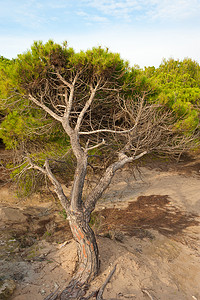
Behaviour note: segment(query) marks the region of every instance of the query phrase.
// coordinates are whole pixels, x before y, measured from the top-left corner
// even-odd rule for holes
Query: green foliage
[[[46,72],[44,68],[45,64],[51,65],[51,61],[53,56],[55,61],[57,55],[59,58],[59,51],[61,52],[62,47],[50,41],[43,46],[42,42],[35,42],[30,51],[28,51],[24,54],[19,55],[17,60],[9,60],[0,56],[0,111],[3,120],[1,124],[0,137],[3,141],[7,149],[18,149],[24,147],[30,152],[35,151],[37,152],[45,148],[59,153],[63,153],[63,148],[68,148],[69,144],[69,139],[64,133],[63,128],[43,112],[43,111],[32,105],[26,96],[29,91],[30,90],[24,89],[30,83],[33,85],[35,81],[39,77],[44,77]],[[66,55],[70,56],[70,53],[73,53],[72,49],[68,49],[67,51],[63,50]]]
[[[198,63],[188,58],[182,61],[171,59],[167,61],[163,60],[162,64],[157,69],[153,67],[145,68],[145,73],[147,77],[149,77],[160,90],[160,92],[158,96],[158,100],[162,103],[166,104],[170,109],[172,109],[177,119],[176,127],[181,130],[186,131],[190,131],[196,128],[199,122],[200,91],[200,67]]]
[[[100,215],[96,212],[92,212],[91,217],[90,215],[90,220],[89,224],[91,228],[95,231],[98,231],[101,225],[101,219]]]
[[[120,90],[121,96],[132,97],[136,95],[140,95],[147,90],[153,90],[150,80],[145,76],[139,68],[130,68],[127,62],[121,59],[119,53],[112,53],[100,47],[91,49],[84,52],[75,53],[73,49],[55,43],[51,41],[44,44],[40,41],[34,43],[30,50],[17,56],[13,70],[12,79],[21,95],[23,95],[17,105],[13,102],[15,113],[11,112],[6,118],[2,124],[3,130],[1,135],[7,148],[17,147],[23,142],[27,147],[27,142],[46,139],[45,143],[51,141],[60,145],[61,140],[56,133],[57,129],[56,124],[50,134],[48,129],[43,136],[35,127],[48,126],[54,122],[51,117],[45,115],[43,111],[35,107],[30,102],[27,97],[29,93],[36,96],[43,94],[43,101],[46,106],[57,113],[63,114],[55,110],[56,105],[62,106],[63,102],[62,98],[57,99],[58,90],[62,88],[62,83],[54,72],[58,72],[67,82],[71,82],[78,71],[79,75],[79,81],[74,93],[74,99],[73,110],[76,112],[81,110],[87,97],[90,86],[95,84],[100,78],[105,84],[104,89],[100,90],[96,95],[93,104],[92,127],[98,126],[99,119],[105,122],[105,126],[108,126],[108,121],[113,122],[112,115],[121,108],[119,107],[117,91]],[[85,118],[87,123],[89,115]],[[59,93],[64,93],[61,89]],[[63,129],[59,128],[63,134]],[[19,124],[16,123],[19,119]],[[50,135],[47,139],[47,134]],[[53,135],[56,138],[52,139]]]
[[[35,152],[37,148],[37,152],[42,148],[50,149],[50,151],[55,151],[61,154],[64,152],[63,148],[69,148],[69,138],[65,135],[61,126],[49,118],[45,118],[45,114],[41,110],[31,109],[25,109],[22,111],[18,106],[18,109],[12,110],[8,113],[4,119],[1,124],[0,137],[3,141],[7,149],[15,149],[26,146],[31,152],[31,147],[33,147]]]
[[[27,93],[29,89],[37,86],[41,79],[44,81],[48,76],[48,72],[50,69],[53,73],[53,64],[57,67],[62,70],[66,69],[70,58],[74,53],[73,48],[67,48],[55,43],[51,39],[45,44],[43,44],[42,41],[36,42],[32,45],[31,49],[23,54],[18,55],[15,63],[16,67],[16,71],[15,78],[17,82],[20,87],[24,88],[24,92]]]
[[[122,124],[124,129],[129,127],[129,123],[121,119],[121,105],[126,98],[127,104],[130,99],[137,99],[145,94],[145,101],[159,101],[172,110],[177,120],[176,129],[187,132],[191,131],[199,124],[200,78],[199,74],[200,68],[197,63],[189,59],[181,61],[171,59],[167,61],[163,61],[159,68],[151,67],[142,70],[137,66],[130,68],[127,62],[121,59],[120,55],[99,47],[77,53],[65,44],[59,45],[50,40],[46,43],[40,42],[34,42],[31,49],[19,55],[17,59],[9,60],[0,56],[0,112],[3,118],[1,125],[0,136],[8,149],[24,150],[37,165],[43,166],[46,157],[51,159],[51,167],[56,175],[63,178],[65,182],[73,179],[74,164],[73,155],[65,156],[66,152],[70,149],[70,140],[59,123],[51,117],[41,108],[29,100],[29,94],[38,99],[47,107],[59,116],[63,115],[65,103],[63,95],[65,92],[62,81],[56,72],[66,81],[70,84],[78,72],[79,76],[74,93],[74,100],[70,125],[74,127],[74,119],[84,106],[88,98],[88,93],[91,87],[101,82],[102,87],[96,94],[92,106],[92,112],[87,111],[81,125],[87,132],[88,127],[99,130],[99,120],[102,128],[113,128],[113,116],[117,116],[114,125],[119,128]],[[37,178],[32,171],[20,176],[19,187],[22,194],[27,196],[37,184]],[[16,178],[22,171],[23,166],[13,170],[12,176]],[[102,155],[100,150],[94,149],[89,155]],[[117,147],[112,140],[113,147],[117,152]],[[62,162],[55,161],[61,157]]]
[[[1,118],[6,115],[7,111],[7,99],[11,96],[10,93],[11,89],[13,89],[13,82],[10,76],[12,74],[12,70],[13,64],[14,62],[1,56],[0,57],[0,112]]]
[[[67,218],[67,214],[65,209],[64,209],[58,213],[66,220]]]
[[[99,75],[107,77],[110,81],[114,77],[116,81],[117,76],[121,77],[128,69],[128,63],[123,61],[118,53],[112,53],[107,50],[109,49],[104,49],[100,47],[96,48],[92,48],[92,50],[88,50],[85,52],[82,51],[72,56],[70,62],[69,60],[69,64],[76,70],[85,68],[87,65],[87,72],[85,76],[87,75],[88,79],[93,80],[94,76],[98,76]]]
[[[21,175],[17,180],[18,185],[17,196],[22,197],[27,197],[31,195],[34,191],[38,190],[39,184],[41,187],[41,173],[39,178],[37,177],[36,176],[36,172],[35,174],[34,170],[30,169]]]
[[[6,146],[7,149],[15,149],[17,145],[17,140],[19,140],[23,139],[23,134],[24,134],[23,130],[23,126],[24,122],[21,116],[18,116],[18,115],[17,111],[11,111],[6,117],[6,118],[1,124],[0,139],[1,137],[3,141]]]
[[[5,58],[2,56],[0,56],[0,99],[7,96],[10,84],[11,84],[11,81],[10,81],[8,76],[5,76],[11,72],[12,64],[13,66],[13,61],[9,60],[10,59]]]
[[[114,86],[126,72],[129,68],[128,63],[123,61],[118,53],[112,53],[100,47],[89,50],[85,52],[81,51],[79,53],[75,53],[73,49],[57,44],[50,40],[50,41],[44,44],[40,41],[34,43],[30,50],[22,54],[20,54],[15,62],[15,79],[19,87],[23,89],[25,94],[36,91],[43,86],[45,86],[46,81],[54,79],[55,86],[57,84],[55,70],[56,70],[69,82],[71,82],[74,72],[80,72],[81,78],[84,83],[84,89],[87,84],[94,82],[100,74],[101,77],[108,78],[112,81]]]

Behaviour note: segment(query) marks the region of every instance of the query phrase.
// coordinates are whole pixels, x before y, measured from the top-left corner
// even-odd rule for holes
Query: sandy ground
[[[90,291],[100,287],[111,270],[116,264],[116,271],[105,289],[104,299],[124,299],[183,300],[200,300],[200,246],[199,242],[200,234],[199,220],[200,206],[200,177],[198,171],[187,173],[173,170],[163,171],[156,169],[142,168],[142,174],[137,173],[133,174],[127,171],[119,172],[115,177],[110,187],[99,202],[94,217],[93,227],[97,235],[101,262],[100,275],[92,282]],[[16,288],[10,299],[15,300],[41,300],[52,291],[64,288],[73,275],[77,260],[75,243],[71,238],[70,232],[65,220],[55,209],[51,202],[37,202],[37,199],[22,206],[14,196],[4,188],[0,196],[1,206],[1,249],[3,253],[1,257],[1,277],[14,280]],[[6,193],[9,197],[11,208],[6,203]],[[26,227],[26,231],[22,230]]]

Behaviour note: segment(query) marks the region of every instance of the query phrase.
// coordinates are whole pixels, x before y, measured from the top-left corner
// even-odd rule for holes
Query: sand
[[[104,292],[104,299],[116,299],[193,300],[200,300],[200,257],[199,253],[200,247],[199,241],[200,235],[199,219],[200,207],[200,177],[198,171],[188,173],[175,170],[165,170],[142,168],[142,175],[124,170],[116,175],[111,185],[97,205],[95,215],[94,229],[96,233],[99,247],[101,264],[99,276],[91,284],[90,291],[97,289],[102,285],[111,270],[116,264],[116,270]],[[27,202],[27,206],[21,205],[9,192],[9,196],[12,200],[10,205],[6,204],[6,192],[4,187],[4,193],[1,193],[1,207],[4,218],[0,225],[4,227],[4,235],[1,235],[1,242],[9,241],[11,224],[17,230],[22,230],[19,219],[23,218],[23,225],[35,223],[35,235],[27,234],[27,243],[22,250],[17,236],[13,253],[10,249],[10,254],[5,255],[5,243],[1,248],[4,252],[1,258],[2,272],[5,277],[13,279],[16,284],[16,289],[10,300],[40,300],[59,287],[60,291],[73,276],[77,260],[75,243],[71,238],[68,227],[63,227],[66,221],[55,211],[54,216],[50,215],[56,207],[49,202]],[[32,218],[42,212],[43,226],[39,223],[40,219]],[[9,214],[8,209],[15,209],[13,219]],[[27,244],[32,237],[33,243]],[[17,220],[17,211],[19,215],[18,221]],[[7,240],[4,238],[7,232]],[[33,239],[37,236],[37,242]]]

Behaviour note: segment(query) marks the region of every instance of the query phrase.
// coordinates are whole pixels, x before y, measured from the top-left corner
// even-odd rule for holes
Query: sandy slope
[[[152,170],[142,168],[142,177],[138,173],[134,175],[126,171],[120,172],[115,177],[111,186],[103,196],[97,207],[98,222],[94,228],[98,236],[98,242],[100,251],[101,265],[100,275],[92,282],[91,291],[101,286],[109,272],[116,265],[116,270],[104,293],[104,298],[128,299],[193,300],[200,299],[200,258],[199,254],[200,246],[199,242],[200,230],[198,225],[200,208],[200,178],[197,172],[189,175],[166,171]],[[40,241],[25,250],[26,254],[23,259],[7,260],[3,256],[3,272],[13,278],[13,274],[21,274],[17,281],[17,288],[12,298],[14,300],[40,300],[51,291],[58,287],[63,288],[67,282],[72,277],[76,262],[76,249],[75,244],[69,237],[67,243],[50,243],[48,239]],[[118,227],[116,217],[123,223],[122,215],[126,220],[129,214],[129,225]],[[140,206],[141,202],[137,199],[151,199],[151,203]],[[157,195],[150,198],[137,198],[141,196],[150,196]],[[5,199],[1,198],[2,204],[5,208]],[[109,211],[110,207],[116,210]],[[139,229],[136,225],[141,224]],[[166,195],[168,200],[164,201]]]

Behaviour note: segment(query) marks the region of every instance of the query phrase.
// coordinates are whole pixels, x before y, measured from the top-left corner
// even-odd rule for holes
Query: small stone
[[[41,295],[47,294],[45,293],[47,292],[43,289],[40,290]]]
[[[7,279],[0,282],[0,299],[3,300],[9,299],[10,297],[13,293],[16,287],[16,285],[14,281],[9,279]]]
[[[60,287],[59,286],[55,281],[54,286],[56,289]]]

